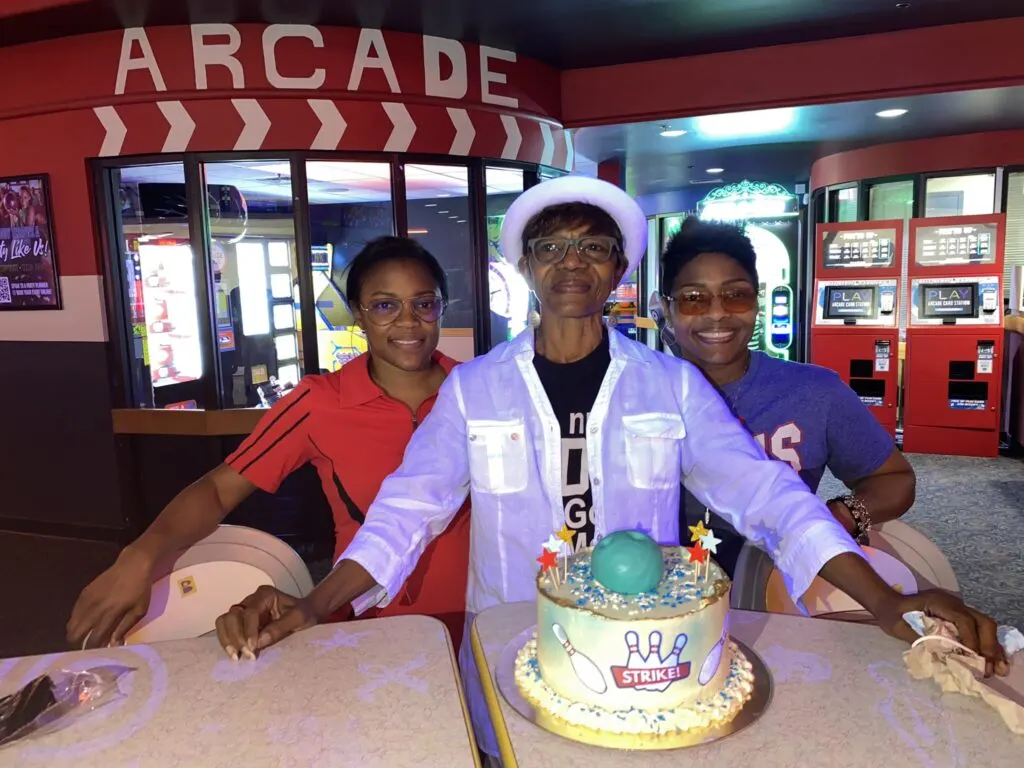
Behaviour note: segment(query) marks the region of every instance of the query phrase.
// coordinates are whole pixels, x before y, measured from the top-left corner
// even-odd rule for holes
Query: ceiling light
[[[789,129],[796,119],[796,110],[792,108],[774,109],[705,116],[695,119],[698,132],[707,137],[720,138],[766,135],[781,133]]]
[[[425,207],[437,207],[437,203],[427,203],[426,202]]]
[[[707,174],[719,174],[723,172],[725,168],[716,167],[706,169]]]
[[[448,214],[450,212],[447,210],[439,210],[438,213],[442,215],[444,214]]]
[[[447,218],[454,220],[458,218],[456,215],[452,215]]]
[[[456,222],[459,223],[467,223],[467,220],[460,219]]]
[[[876,116],[882,118],[895,118],[900,117],[906,114],[909,110],[902,108],[896,108],[892,109],[888,109],[876,112]]]
[[[686,130],[682,129],[673,129],[666,125],[663,128],[660,133],[661,137],[672,138],[677,137],[687,134]]]
[[[905,10],[911,8],[911,2],[897,2],[894,7],[899,10]]]

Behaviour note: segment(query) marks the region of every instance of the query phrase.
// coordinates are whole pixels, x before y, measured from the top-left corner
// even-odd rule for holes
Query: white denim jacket
[[[483,751],[496,756],[497,748],[472,655],[468,629],[474,615],[498,603],[535,600],[535,576],[542,543],[564,523],[561,476],[561,430],[533,365],[534,338],[532,329],[481,357],[456,367],[443,385],[431,413],[414,433],[399,469],[385,480],[360,529],[340,558],[358,561],[381,586],[352,603],[358,613],[397,594],[430,541],[446,528],[470,492],[472,498],[470,567],[467,590],[467,632],[459,656],[477,739]],[[641,526],[662,544],[679,544],[679,498],[681,482],[699,499],[772,555],[795,601],[799,599],[823,565],[838,554],[861,550],[787,463],[769,460],[700,371],[685,361],[653,351],[615,331],[609,331],[611,363],[588,419],[587,452],[596,536]]]

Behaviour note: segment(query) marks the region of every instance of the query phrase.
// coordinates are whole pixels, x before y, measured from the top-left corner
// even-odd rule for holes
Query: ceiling
[[[0,5],[0,46],[124,27],[211,22],[264,22],[376,27],[401,31],[420,32],[511,49],[559,68],[576,68],[682,56],[955,23],[1018,16],[1024,13],[1020,0],[722,0],[465,0],[205,0],[192,2],[164,0],[5,0]]]
[[[632,124],[583,128],[574,131],[577,158],[592,163],[615,158],[626,161],[628,189],[636,195],[653,194],[694,184],[731,183],[748,177],[790,184],[808,179],[812,163],[823,155],[874,144],[992,130],[1024,128],[1024,86],[971,91],[921,95],[906,98],[823,105],[761,112]],[[897,108],[909,110],[902,117],[887,119],[876,116],[876,112]],[[666,128],[687,131],[678,137],[663,137],[659,134]],[[724,168],[720,173],[709,174],[706,169]]]
[[[306,167],[310,204],[344,204],[366,202],[385,202],[391,199],[390,165],[385,163],[326,161],[308,161]],[[249,201],[290,199],[292,195],[289,161],[259,160],[205,164],[207,184],[234,185]],[[468,196],[468,170],[463,166],[405,164],[406,199],[420,200]],[[129,184],[146,183],[184,183],[184,172],[182,163],[167,163],[158,165],[129,166],[121,169],[121,182]],[[514,193],[523,191],[523,171],[516,169],[486,168],[485,183],[489,195]]]

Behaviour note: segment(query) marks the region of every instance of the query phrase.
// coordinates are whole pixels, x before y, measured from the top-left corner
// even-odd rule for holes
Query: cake
[[[754,691],[751,664],[728,635],[730,580],[714,561],[695,562],[687,547],[659,547],[644,534],[631,531],[612,534],[594,548],[584,549],[556,568],[538,573],[537,632],[516,655],[515,680],[520,693],[532,705],[536,718],[552,731],[578,734],[591,743],[602,743],[602,736],[621,746],[654,747],[660,741],[695,740],[734,719]],[[615,537],[625,537],[622,548],[615,546]],[[614,549],[618,562],[606,555]]]

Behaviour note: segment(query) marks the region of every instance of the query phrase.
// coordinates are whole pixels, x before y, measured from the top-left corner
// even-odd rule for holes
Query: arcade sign
[[[736,184],[726,185],[713,190],[696,205],[699,219],[727,222],[740,222],[757,219],[793,217],[798,215],[798,198],[779,184],[744,180]]]
[[[364,81],[367,77],[383,78],[391,94],[415,94],[452,100],[464,100],[478,89],[480,102],[514,109],[520,106],[519,99],[510,95],[509,70],[518,61],[516,52],[485,46],[468,45],[453,39],[422,35],[419,71],[404,65],[415,51],[400,50],[396,38],[378,29],[327,29],[328,42],[324,30],[309,24],[271,24],[261,29],[259,45],[262,71],[253,71],[254,26],[219,23],[190,25],[192,81],[197,92],[211,89],[211,75],[221,81],[226,73],[234,91],[262,87],[262,82],[277,90],[329,90],[341,87],[352,93],[367,90]],[[161,66],[149,36],[158,31],[137,27],[124,29],[113,95],[139,92],[140,85],[157,92],[175,91],[165,80],[165,72],[180,83],[179,61],[166,59]],[[405,34],[406,48],[413,36]],[[354,45],[348,33],[357,33]]]

